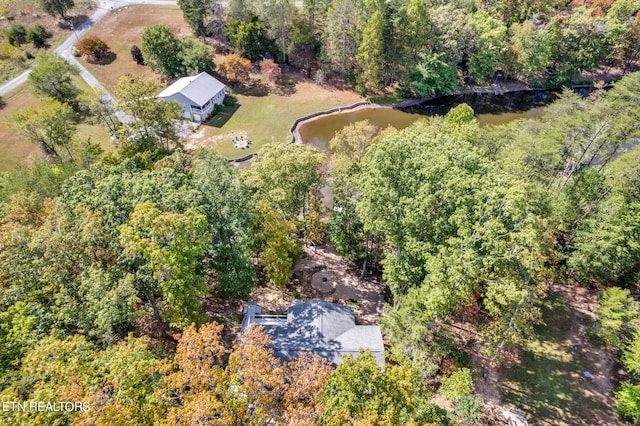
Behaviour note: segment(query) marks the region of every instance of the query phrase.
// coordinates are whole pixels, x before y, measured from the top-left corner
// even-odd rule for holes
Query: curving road
[[[56,53],[79,68],[82,78],[93,88],[97,90],[101,90],[106,94],[105,98],[113,102],[113,100],[106,90],[88,70],[71,55],[71,48],[87,30],[114,9],[126,6],[137,5],[146,5],[177,6],[177,0],[99,0],[99,4],[96,12],[84,23],[74,31],[74,34],[70,35],[68,39],[55,49]],[[16,78],[0,86],[0,97],[5,95],[27,81],[30,70],[27,70]],[[293,1],[294,5],[299,8],[303,6],[303,1]]]
[[[71,55],[71,49],[74,44],[78,42],[79,38],[96,23],[114,9],[126,6],[139,4],[150,5],[173,6],[177,6],[177,1],[169,0],[99,0],[99,4],[95,13],[69,36],[62,44],[55,49],[55,53],[59,55],[80,69],[80,75],[92,88],[101,90],[108,94],[106,96],[109,100],[113,100],[104,88],[90,72]],[[0,96],[5,95],[27,81],[30,70],[27,70],[16,78],[0,86]]]

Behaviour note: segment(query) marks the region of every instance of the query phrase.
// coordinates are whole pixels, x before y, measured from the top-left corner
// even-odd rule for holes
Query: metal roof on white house
[[[195,105],[202,106],[222,90],[226,86],[221,82],[207,73],[203,72],[195,76],[189,76],[181,78],[158,94],[158,98],[164,98],[172,96],[179,93],[192,101]]]

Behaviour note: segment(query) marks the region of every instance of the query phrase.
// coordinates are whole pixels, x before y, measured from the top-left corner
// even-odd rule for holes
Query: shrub
[[[143,54],[141,50],[137,45],[133,45],[130,50],[133,60],[139,65],[144,65],[144,58]]]
[[[34,59],[34,55],[28,50],[27,50],[24,52],[26,59]]]
[[[95,36],[89,36],[84,38],[77,44],[77,48],[80,54],[88,56],[91,60],[99,61],[108,55],[110,48],[104,41],[99,38]]]
[[[226,106],[232,106],[236,104],[237,100],[234,96],[230,95],[228,95],[224,98],[223,103]]]
[[[13,23],[9,28],[7,34],[9,43],[14,46],[18,46],[26,42],[27,38],[26,36],[27,34],[25,27],[21,24],[17,23]]]
[[[37,24],[27,29],[26,40],[31,43],[37,48],[44,47],[47,36],[48,35],[44,26],[40,24]]]
[[[473,382],[470,370],[467,368],[461,368],[448,377],[442,377],[441,384],[440,393],[447,399],[452,401],[468,395],[473,391]]]
[[[461,417],[466,420],[471,424],[477,424],[483,414],[483,404],[481,400],[476,396],[470,395],[462,396],[456,404],[455,407],[456,413]]]

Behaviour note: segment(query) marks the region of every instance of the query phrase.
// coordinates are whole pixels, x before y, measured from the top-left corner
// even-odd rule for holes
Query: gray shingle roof
[[[182,77],[158,94],[159,98],[169,97],[179,93],[191,100],[196,105],[202,106],[216,94],[226,86],[221,82],[205,72],[203,72],[195,76]]]
[[[304,303],[296,301],[289,307],[287,316],[261,316],[259,307],[250,304],[245,310],[246,315],[243,324],[243,330],[252,324],[262,325],[272,338],[272,347],[276,356],[282,359],[287,360],[294,358],[304,352],[310,352],[322,357],[337,365],[341,362],[343,356],[349,354],[355,356],[359,353],[360,349],[369,349],[372,353],[380,366],[384,368],[384,349],[380,327],[372,325],[356,325],[353,308],[324,301],[320,301]]]

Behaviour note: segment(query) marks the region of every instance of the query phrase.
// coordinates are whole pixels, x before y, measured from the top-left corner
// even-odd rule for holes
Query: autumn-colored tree
[[[262,81],[267,85],[273,84],[277,82],[281,75],[282,71],[279,65],[275,63],[273,59],[265,59],[260,62],[260,68],[262,75]]]
[[[109,54],[110,50],[109,46],[101,39],[95,36],[89,36],[82,39],[76,46],[77,49],[81,55],[86,55],[90,61],[99,61],[105,58]]]
[[[247,59],[243,58],[236,54],[229,54],[225,57],[224,61],[220,67],[220,73],[230,81],[240,83],[248,82],[251,69],[251,62]]]
[[[283,396],[285,411],[284,416],[290,426],[304,426],[314,424],[321,414],[323,409],[322,390],[330,376],[332,368],[329,362],[324,359],[310,353],[303,353],[295,359],[287,363],[286,380],[287,388]]]
[[[198,331],[194,323],[185,330],[178,344],[172,364],[165,365],[174,371],[163,380],[163,390],[168,392],[163,397],[170,398],[171,404],[167,414],[166,424],[177,425],[189,425],[201,422],[208,424],[224,424],[224,420],[229,417],[228,406],[223,402],[225,389],[228,390],[228,376],[223,367],[223,358],[227,352],[221,341],[222,326],[214,322],[202,325]]]
[[[280,418],[284,409],[282,398],[286,390],[285,375],[286,370],[281,361],[274,356],[273,349],[269,348],[271,340],[262,327],[252,326],[246,329],[234,347],[234,351],[229,358],[228,371],[231,376],[231,384],[236,393],[235,410],[238,415],[249,415],[251,424],[269,424]],[[242,424],[240,417],[232,424]]]

